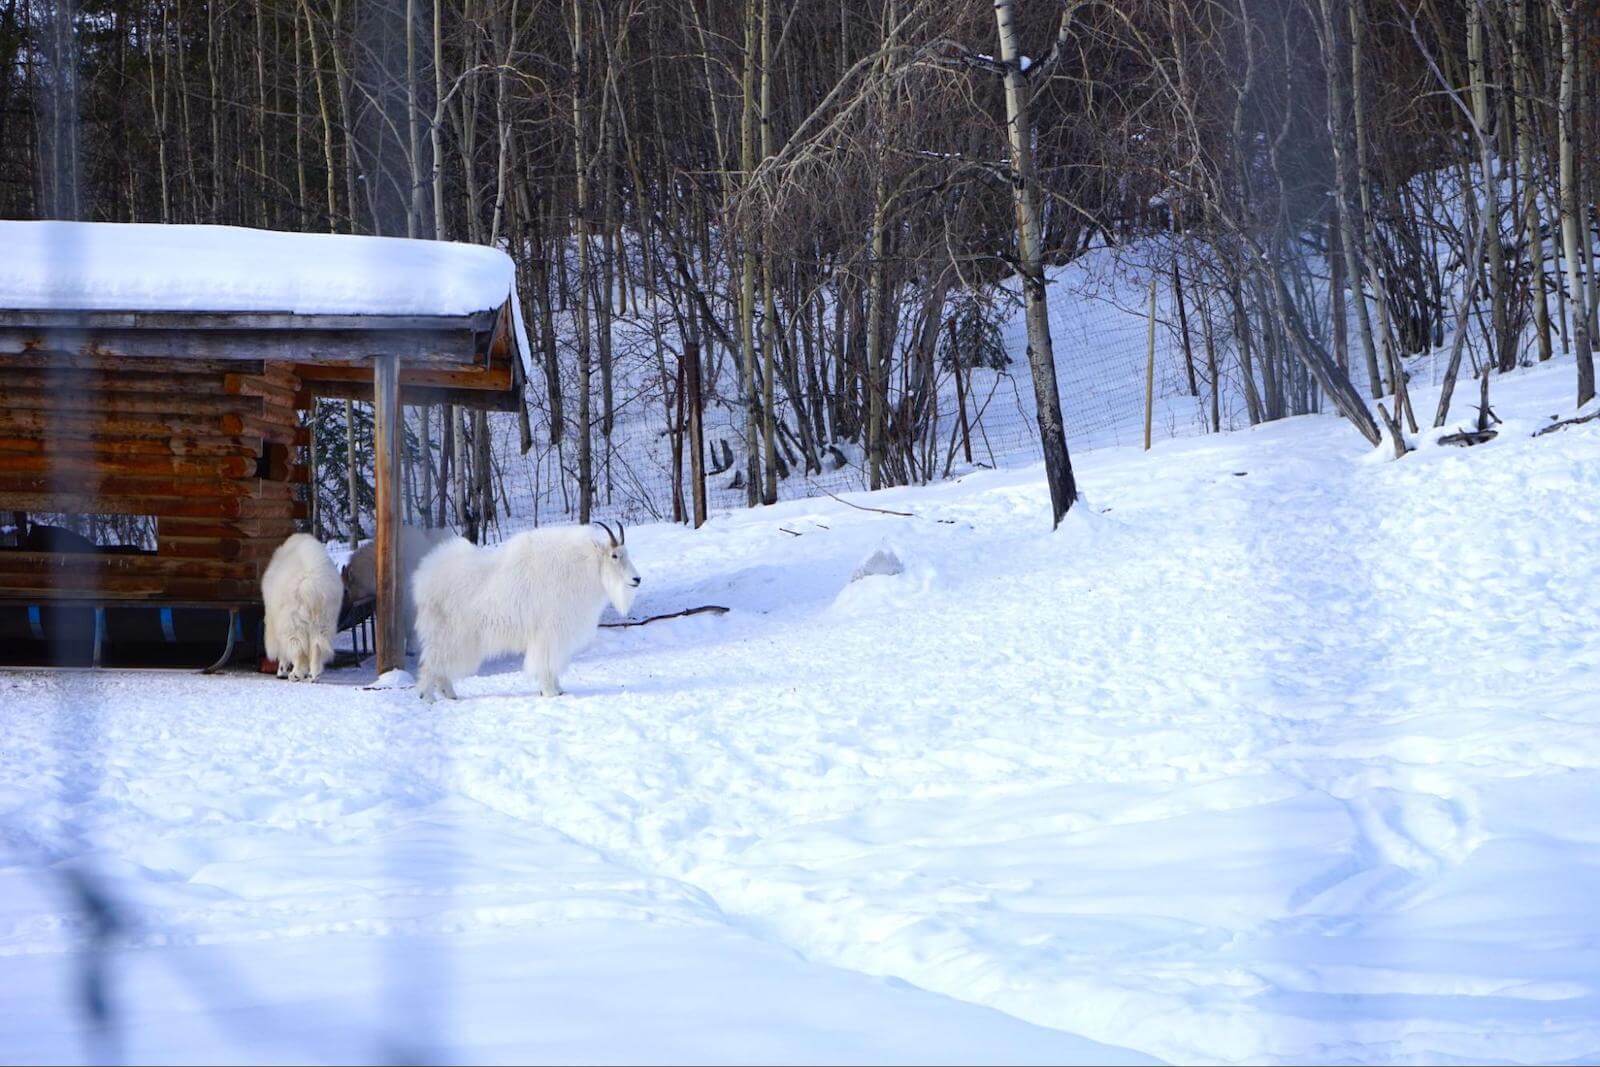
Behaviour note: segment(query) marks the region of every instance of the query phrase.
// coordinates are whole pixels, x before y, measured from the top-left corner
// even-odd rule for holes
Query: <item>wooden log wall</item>
[[[0,512],[155,515],[158,545],[153,555],[0,551],[0,599],[141,600],[226,604],[259,601],[259,575],[274,548],[307,517],[305,435],[295,410],[304,400],[301,382],[290,365],[258,361],[137,359],[34,352],[0,357]]]

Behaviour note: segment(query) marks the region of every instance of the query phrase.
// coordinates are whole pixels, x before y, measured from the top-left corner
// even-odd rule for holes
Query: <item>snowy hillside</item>
[[[1037,466],[849,499],[813,499],[715,516],[705,530],[635,526],[628,541],[645,580],[636,615],[715,602],[732,611],[608,632],[567,674],[568,697],[545,701],[509,661],[460,686],[464,701],[424,708],[408,690],[368,690],[350,673],[296,688],[261,675],[0,674],[8,742],[0,752],[0,1060],[69,1060],[96,1053],[70,983],[85,928],[55,873],[80,862],[105,881],[126,925],[112,941],[113,1003],[130,1060],[444,1058],[497,1061],[1109,1062],[1138,1055],[1189,1063],[1584,1061],[1600,1057],[1600,912],[1600,636],[1593,593],[1600,578],[1600,421],[1533,439],[1554,414],[1570,415],[1571,363],[1560,361],[1495,380],[1501,436],[1470,451],[1433,445],[1393,463],[1333,417],[1295,418],[1251,431],[1078,453],[1086,500],[1053,535]],[[905,571],[849,581],[862,559],[887,546]]]

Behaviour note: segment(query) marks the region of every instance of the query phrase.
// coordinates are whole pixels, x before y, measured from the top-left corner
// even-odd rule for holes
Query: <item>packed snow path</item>
[[[87,1026],[68,1009],[66,978],[83,927],[41,867],[89,860],[127,910],[115,965],[133,1056],[362,1059],[379,1039],[481,1059],[1096,1061],[1119,1054],[1083,1038],[1177,1062],[1585,1061],[1600,1055],[1600,422],[1530,438],[1566,401],[1569,365],[1496,382],[1501,438],[1471,451],[1434,447],[1389,463],[1333,418],[1298,419],[1250,432],[1077,457],[1088,501],[1051,535],[1037,468],[851,499],[907,518],[816,499],[715,518],[705,530],[630,528],[629,545],[645,580],[636,615],[720,602],[732,612],[609,632],[569,670],[566,697],[546,701],[509,661],[460,686],[464,701],[424,708],[409,690],[362,690],[353,676],[310,687],[250,676],[1,674],[0,810],[9,848],[0,888],[0,1059],[76,1058]],[[906,564],[903,574],[848,581],[855,566],[885,544]]]

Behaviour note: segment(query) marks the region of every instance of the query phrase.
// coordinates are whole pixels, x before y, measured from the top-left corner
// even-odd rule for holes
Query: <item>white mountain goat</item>
[[[626,615],[641,579],[630,560],[621,523],[615,532],[599,523],[607,536],[603,542],[588,527],[553,527],[522,532],[493,547],[479,547],[459,538],[439,546],[424,559],[414,579],[418,632],[422,646],[419,673],[420,697],[430,703],[438,693],[455,700],[454,681],[475,673],[487,657],[514,652],[524,653],[524,672],[537,678],[544,696],[560,696],[559,678],[576,652],[592,641],[606,602]]]
[[[412,587],[412,580],[421,561],[434,547],[452,538],[450,531],[406,525],[401,527],[399,539],[399,604],[402,632],[406,638],[408,652],[418,647],[415,628],[416,608]],[[375,596],[377,590],[375,541],[368,541],[361,544],[351,556],[342,573],[346,598],[352,602]]]
[[[308,678],[315,681],[333,654],[333,641],[343,593],[340,575],[322,544],[315,537],[304,533],[291,535],[275,550],[261,579],[265,612],[265,654],[278,663],[278,677],[298,681]]]

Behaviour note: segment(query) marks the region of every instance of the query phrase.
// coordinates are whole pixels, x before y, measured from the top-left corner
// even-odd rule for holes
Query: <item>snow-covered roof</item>
[[[297,314],[461,316],[500,308],[514,292],[514,264],[503,251],[478,245],[367,236],[280,232],[226,226],[0,221],[0,307],[14,310],[220,312],[284,312]]]

